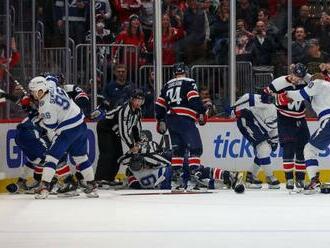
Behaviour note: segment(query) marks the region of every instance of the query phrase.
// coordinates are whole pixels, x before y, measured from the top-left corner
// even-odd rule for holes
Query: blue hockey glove
[[[267,104],[271,104],[275,103],[275,97],[271,95],[266,93],[262,93],[261,96],[261,102]]]

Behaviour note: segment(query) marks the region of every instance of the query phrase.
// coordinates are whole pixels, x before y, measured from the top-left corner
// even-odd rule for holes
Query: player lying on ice
[[[127,153],[118,160],[120,164],[126,167],[127,186],[132,189],[165,189],[169,190],[172,189],[172,170],[170,161],[171,153],[168,149],[164,149],[154,141],[142,138],[143,142],[140,143],[140,151],[137,153]],[[189,169],[185,175],[186,180],[195,183],[194,191],[198,191],[202,188],[207,189],[217,189],[225,187],[228,188],[232,188],[235,192],[240,193],[244,192],[245,189],[238,172],[232,172],[220,169],[221,168],[212,168],[203,166],[199,166],[194,175],[190,175]]]

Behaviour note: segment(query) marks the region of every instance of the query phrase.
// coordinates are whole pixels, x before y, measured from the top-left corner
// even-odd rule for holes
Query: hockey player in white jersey
[[[327,148],[330,143],[330,82],[323,80],[326,78],[321,74],[316,74],[312,76],[312,81],[305,87],[299,90],[293,91],[288,91],[280,94],[278,99],[281,99],[281,104],[285,106],[286,105],[293,101],[299,101],[306,100],[311,102],[312,107],[318,116],[319,127],[310,138],[308,143],[304,146],[304,153],[306,165],[306,168],[308,175],[311,180],[310,184],[305,187],[305,193],[307,194],[316,192],[320,184],[319,177],[319,170],[317,157],[319,153]]]
[[[51,145],[47,150],[42,176],[42,180],[41,185],[36,194],[36,199],[42,199],[47,198],[49,191],[49,186],[51,181],[54,176],[57,163],[63,156],[65,152],[71,155],[75,164],[81,172],[88,186],[85,191],[88,197],[99,197],[95,191],[96,186],[94,180],[94,174],[92,166],[88,159],[87,152],[87,127],[84,121],[84,116],[79,107],[68,96],[64,91],[64,90],[48,83],[44,77],[39,76],[32,79],[29,83],[29,89],[34,99],[38,101],[38,106],[39,116],[41,119],[40,125],[47,130],[47,135],[51,141]]]
[[[245,94],[234,103],[236,104],[232,107],[237,117],[237,126],[242,134],[250,143],[254,147],[256,155],[254,159],[254,163],[252,171],[252,176],[249,172],[246,179],[248,187],[261,188],[261,182],[256,177],[259,170],[261,167],[263,169],[266,175],[266,181],[268,184],[270,189],[277,189],[280,187],[280,183],[273,175],[273,170],[270,156],[271,152],[276,150],[278,145],[277,116],[276,107],[272,104],[273,100],[272,97],[266,94],[258,95],[260,94]]]

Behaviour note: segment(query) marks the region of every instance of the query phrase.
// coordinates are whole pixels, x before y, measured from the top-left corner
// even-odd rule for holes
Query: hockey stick
[[[0,65],[3,69],[8,75],[11,81],[15,83],[15,85],[20,87],[21,91],[25,94],[23,95],[28,95],[28,93],[20,82],[16,80],[13,76],[9,71],[7,68],[7,66],[3,64],[0,64]]]

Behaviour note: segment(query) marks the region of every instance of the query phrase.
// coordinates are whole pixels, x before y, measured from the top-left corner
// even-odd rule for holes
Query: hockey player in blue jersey
[[[303,152],[305,144],[307,143],[310,135],[305,116],[305,103],[302,101],[294,101],[286,106],[282,106],[277,103],[275,105],[277,109],[279,138],[280,144],[283,149],[283,167],[285,172],[286,184],[286,188],[291,191],[296,186],[297,190],[300,191],[304,188],[305,170],[305,161]],[[282,76],[272,81],[268,88],[269,93],[283,93],[281,92],[300,89],[306,86],[310,78],[310,74],[307,73],[307,68],[302,64],[298,63],[292,67],[292,73],[286,76]],[[295,170],[295,183],[294,180],[294,168]]]
[[[254,163],[252,173],[252,175],[248,174],[246,180],[248,185],[250,184],[257,188],[261,188],[261,182],[256,179],[257,174],[260,168],[264,170],[266,177],[266,181],[268,184],[270,189],[280,189],[280,183],[273,175],[273,171],[270,154],[277,149],[278,143],[277,116],[276,109],[273,104],[271,96],[264,93],[260,94],[245,94],[236,101],[233,108],[237,118],[237,126],[242,134],[250,143],[254,147],[255,153]]]
[[[66,151],[72,156],[75,163],[83,175],[88,187],[84,190],[88,197],[99,197],[95,191],[96,186],[94,180],[94,174],[93,169],[87,155],[87,127],[84,121],[84,116],[79,107],[68,96],[63,89],[47,82],[46,78],[39,76],[32,79],[29,83],[29,89],[33,98],[38,101],[38,109],[40,121],[40,126],[46,129],[49,140],[51,140],[51,144],[46,153],[41,185],[36,195],[36,199],[43,199],[48,197],[50,184],[51,181],[54,176],[57,163],[63,157]]]
[[[179,186],[187,187],[186,183],[181,181],[181,177],[186,155],[190,175],[193,175],[200,166],[200,157],[203,152],[203,148],[201,138],[195,123],[197,120],[201,126],[206,124],[206,110],[201,101],[195,81],[193,79],[186,77],[186,66],[182,63],[174,64],[174,72],[175,78],[167,82],[163,87],[160,95],[156,101],[155,109],[157,122],[157,130],[160,134],[164,134],[168,128],[173,148],[173,155],[171,161],[173,172],[173,180],[177,182]]]
[[[281,93],[279,97],[281,105],[285,106],[286,105],[293,101],[301,101],[305,100],[310,101],[313,109],[318,115],[319,128],[315,131],[304,148],[304,155],[306,163],[306,169],[311,182],[305,186],[305,193],[308,194],[316,192],[320,184],[319,177],[319,170],[317,158],[320,152],[328,148],[330,141],[330,83],[326,81],[324,75],[320,74],[316,74],[312,76],[312,81],[302,89],[294,91],[288,91]]]

